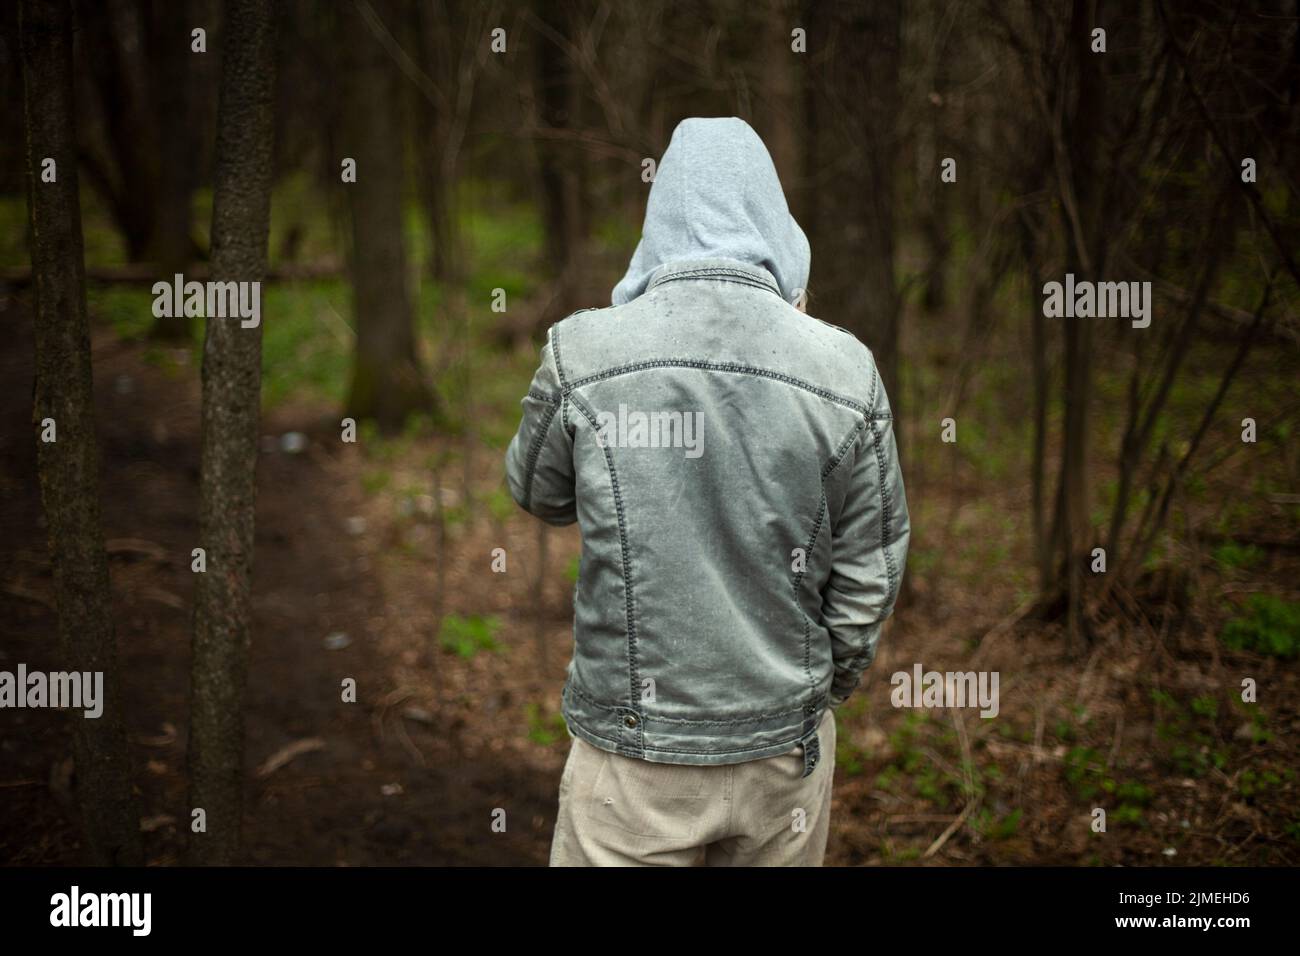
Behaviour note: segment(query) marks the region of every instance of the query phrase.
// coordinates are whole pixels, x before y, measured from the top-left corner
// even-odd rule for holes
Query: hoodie
[[[731,118],[688,118],[678,124],[658,167],[649,196],[642,234],[626,274],[612,292],[613,305],[623,305],[645,292],[655,271],[664,265],[686,261],[725,259],[763,268],[774,277],[786,302],[795,303],[806,286],[810,267],[810,249],[806,236],[790,214],[774,163],[759,136],[744,120]]]

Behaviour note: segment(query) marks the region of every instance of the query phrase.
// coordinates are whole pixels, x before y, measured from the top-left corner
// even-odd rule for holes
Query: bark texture
[[[90,860],[98,864],[139,865],[142,861],[138,811],[132,789],[118,680],[108,564],[103,542],[98,482],[99,460],[93,405],[92,366],[87,312],[76,156],[72,72],[72,18],[69,0],[25,0],[20,12],[27,148],[30,242],[34,286],[36,362],[34,416],[38,445],[38,472],[56,588],[61,670],[103,673],[102,716],[93,719],[71,712],[77,799]],[[48,157],[56,162],[56,182],[42,182],[42,162]],[[55,441],[40,438],[46,418],[54,421]]]
[[[207,319],[203,368],[200,504],[200,545],[206,552],[206,571],[197,576],[193,634],[190,741],[191,809],[204,808],[207,832],[191,834],[190,861],[207,864],[229,864],[238,853],[242,809],[243,705],[249,647],[261,364],[261,325],[245,329],[237,318]],[[212,226],[212,280],[260,283],[265,273],[269,218],[273,132],[273,18],[270,0],[227,0],[226,35],[219,107]]]

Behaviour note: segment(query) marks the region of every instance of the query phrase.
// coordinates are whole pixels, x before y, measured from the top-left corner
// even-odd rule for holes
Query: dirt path
[[[457,730],[426,709],[417,722],[382,704],[393,689],[391,652],[373,625],[387,603],[347,521],[362,510],[347,463],[326,453],[328,442],[313,440],[304,453],[267,452],[260,458],[255,587],[255,630],[248,688],[246,830],[247,862],[261,864],[544,864],[559,767],[532,768],[491,749],[468,752]],[[196,543],[199,393],[192,369],[177,375],[150,363],[142,346],[120,344],[102,331],[95,339],[95,385],[103,459],[104,526],[110,552],[126,717],[140,782],[149,861],[178,862],[187,823],[185,765],[191,588],[190,550]],[[28,316],[9,298],[1,320],[11,336],[0,360],[0,459],[3,475],[0,499],[1,666],[55,669],[55,620],[30,431],[31,333]],[[67,864],[79,861],[77,836],[64,805],[47,785],[67,769],[66,716],[48,711],[9,711],[0,752],[0,863]],[[263,777],[258,766],[293,742],[315,739],[322,744]],[[279,415],[264,424],[268,435],[313,424]],[[340,701],[344,677],[357,680],[359,704]],[[507,832],[492,832],[492,810],[507,810]],[[331,651],[324,642],[330,634],[347,634],[348,646]]]

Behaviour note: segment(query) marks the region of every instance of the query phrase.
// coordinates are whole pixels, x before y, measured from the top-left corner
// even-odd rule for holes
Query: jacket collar
[[[773,275],[764,268],[732,259],[715,258],[673,261],[666,263],[654,272],[647,286],[646,292],[666,282],[693,279],[704,279],[730,281],[765,289],[782,298],[779,287]]]

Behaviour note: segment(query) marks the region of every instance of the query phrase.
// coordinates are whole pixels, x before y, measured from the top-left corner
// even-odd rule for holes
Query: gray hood
[[[761,267],[772,273],[786,301],[794,303],[806,285],[810,267],[810,249],[806,236],[790,214],[772,158],[758,135],[743,119],[731,118],[688,118],[679,123],[659,164],[650,192],[641,238],[626,273],[611,293],[613,305],[622,305],[643,294],[655,270],[671,262],[725,258]]]

